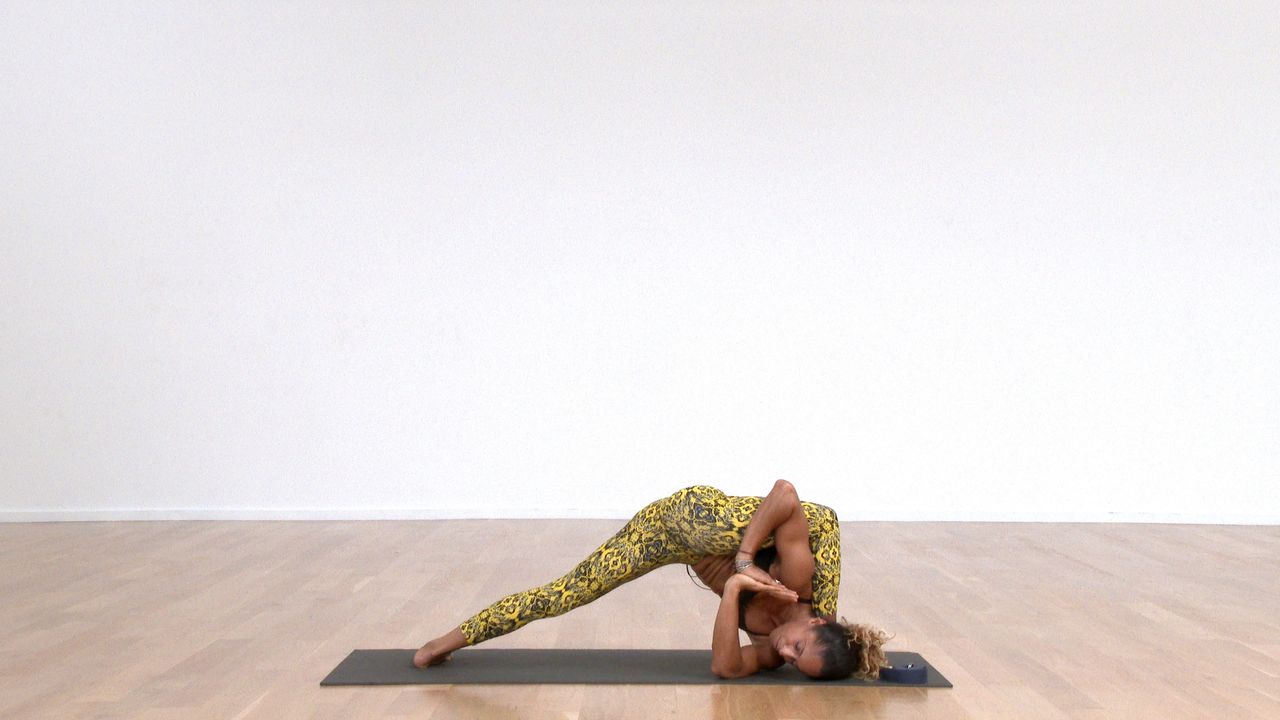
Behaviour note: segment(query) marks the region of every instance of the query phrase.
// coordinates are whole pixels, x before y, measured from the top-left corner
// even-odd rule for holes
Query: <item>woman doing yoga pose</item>
[[[712,672],[730,679],[790,663],[814,678],[876,678],[885,659],[882,647],[888,636],[872,626],[837,622],[835,618],[840,571],[839,525],[835,512],[826,506],[800,501],[792,484],[779,479],[767,497],[729,496],[710,486],[691,486],[645,506],[619,531],[564,576],[545,585],[504,597],[462,623],[459,627],[425,644],[415,655],[414,665],[423,668],[445,661],[453,651],[509,633],[534,620],[561,615],[659,567],[679,562],[690,566],[709,588],[721,597],[712,633]],[[739,646],[739,628],[747,633],[751,644]]]

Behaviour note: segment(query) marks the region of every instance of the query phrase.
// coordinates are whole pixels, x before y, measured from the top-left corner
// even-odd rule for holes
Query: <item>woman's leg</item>
[[[837,610],[841,565],[840,527],[838,517],[832,508],[814,503],[802,502],[810,528],[810,548],[814,557],[813,594],[813,608],[818,615],[836,617]]]
[[[557,616],[593,601],[619,586],[664,565],[680,561],[685,555],[681,547],[670,542],[664,523],[673,496],[651,503],[635,515],[624,527],[566,574],[546,584],[504,597],[465,621],[456,629],[428,643],[415,655],[415,664],[421,667],[447,659],[449,653],[464,646],[477,644],[513,631],[535,620]]]
[[[702,556],[733,555],[739,548],[744,532],[764,499],[753,496],[729,496],[711,486],[694,486],[675,493],[666,507],[668,514],[665,523],[673,540],[695,554]],[[835,512],[827,506],[801,501],[809,526],[809,542],[814,561],[813,589],[814,610],[820,615],[834,616],[837,611],[841,556],[839,522]],[[770,536],[761,547],[770,547],[775,541]]]
[[[461,626],[423,646],[414,661],[420,667],[447,659],[451,651],[505,634],[537,619],[556,616],[592,601],[620,585],[669,563],[693,564],[709,556],[731,555],[738,549],[744,532],[763,499],[755,496],[728,496],[712,486],[695,486],[681,490],[642,509],[625,527],[567,574],[551,583],[503,598],[464,622]],[[835,615],[840,573],[839,521],[831,508],[802,501],[810,527],[810,545],[815,557],[814,608],[820,615]],[[772,537],[763,546],[773,545]]]
[[[674,493],[667,508],[665,522],[671,533],[688,551],[699,557],[733,555],[739,549],[744,532],[762,501],[761,497],[745,496],[729,496],[713,486],[694,486]],[[772,546],[773,541],[771,536],[762,547]]]

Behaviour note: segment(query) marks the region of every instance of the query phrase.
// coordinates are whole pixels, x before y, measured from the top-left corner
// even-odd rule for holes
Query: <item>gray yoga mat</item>
[[[871,682],[851,679],[835,681],[814,681],[788,665],[736,680],[723,680],[710,672],[711,650],[508,649],[470,648],[456,652],[451,660],[425,670],[416,669],[411,662],[416,650],[390,649],[354,650],[322,681],[321,685],[489,684],[803,684],[909,687],[952,687],[951,683],[915,652],[887,652],[889,662],[897,667],[911,663],[927,666],[927,682],[911,685],[878,681]]]

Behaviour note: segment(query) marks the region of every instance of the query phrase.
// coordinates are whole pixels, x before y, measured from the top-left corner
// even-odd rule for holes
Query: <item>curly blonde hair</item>
[[[823,646],[823,667],[818,677],[822,679],[843,679],[851,676],[863,680],[878,680],[881,667],[887,664],[883,645],[893,637],[882,629],[866,624],[853,624],[842,618],[839,622],[829,619],[818,627],[818,637]]]

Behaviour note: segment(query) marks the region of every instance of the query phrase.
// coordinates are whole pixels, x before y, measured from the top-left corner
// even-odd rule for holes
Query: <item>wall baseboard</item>
[[[632,516],[632,511],[564,508],[453,508],[274,508],[46,509],[27,510],[0,509],[0,523],[59,522],[178,521],[333,521],[498,519],[611,519],[624,520]],[[1112,523],[1280,526],[1280,515],[1204,514],[1117,512],[1070,512],[1060,513],[941,511],[924,510],[907,512],[890,511],[857,515],[841,513],[841,522],[989,522],[1012,523]]]

